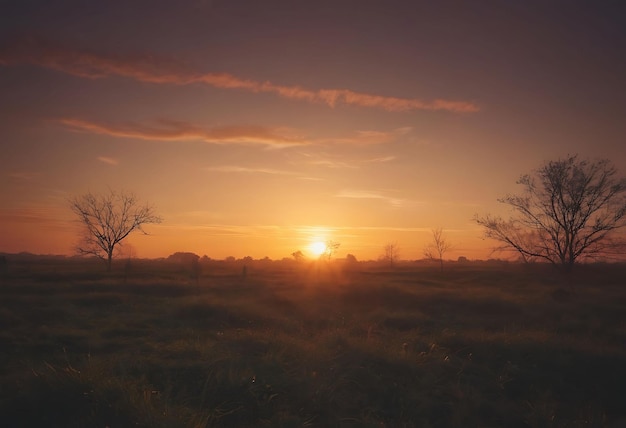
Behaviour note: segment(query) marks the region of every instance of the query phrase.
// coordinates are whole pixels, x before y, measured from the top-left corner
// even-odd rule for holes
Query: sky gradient
[[[488,258],[494,243],[482,239],[482,232],[472,219],[477,214],[508,212],[496,199],[517,190],[516,179],[547,161],[578,152],[583,158],[610,158],[624,176],[626,170],[626,14],[620,1],[587,2],[343,1],[112,1],[108,2],[8,0],[0,20],[0,252],[72,254],[80,229],[68,207],[67,198],[90,191],[127,190],[155,206],[164,223],[145,226],[150,236],[132,235],[127,246],[139,257],[163,257],[179,250],[216,258],[253,256],[280,259],[319,240],[340,241],[339,258],[351,252],[359,259],[377,259],[386,243],[397,242],[402,259],[420,259],[433,229],[441,227],[454,247],[448,257]]]

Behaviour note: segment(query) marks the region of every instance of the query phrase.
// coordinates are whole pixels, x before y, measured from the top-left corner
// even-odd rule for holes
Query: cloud
[[[297,159],[292,162],[299,164],[303,163],[309,165],[320,166],[333,169],[340,168],[349,168],[354,169],[359,167],[353,161],[337,160],[338,156],[324,152],[317,153],[308,151],[306,152],[298,152],[297,155],[304,158],[304,160]]]
[[[269,168],[237,166],[233,165],[225,165],[223,166],[217,166],[204,168],[208,171],[228,173],[258,174],[289,176],[295,179],[310,181],[325,181],[322,178],[305,175],[300,175],[299,173],[285,170],[281,170]]]
[[[309,164],[317,166],[323,166],[329,168],[350,168],[354,169],[359,167],[358,166],[342,161],[337,161],[329,159],[319,159],[317,160],[313,160],[308,162]]]
[[[63,208],[51,205],[43,205],[35,206],[26,206],[28,207],[0,209],[0,223],[10,224],[15,223],[41,226],[47,229],[66,229],[76,224],[67,218],[67,214]]]
[[[361,161],[364,163],[384,163],[392,161],[396,159],[396,156],[390,155],[386,156],[368,159]]]
[[[295,177],[300,180],[311,181],[326,181],[326,179],[325,178],[309,176],[297,176],[299,177]]]
[[[207,236],[220,236],[243,237],[267,237],[268,234],[282,234],[286,228],[278,225],[242,225],[232,224],[206,223],[194,224],[187,222],[183,223],[169,223],[156,226],[162,230],[170,230],[176,233],[182,230],[189,231]]]
[[[161,118],[156,120],[150,125],[135,122],[115,123],[108,123],[85,120],[77,118],[62,118],[54,120],[71,131],[91,133],[123,138],[130,138],[146,140],[175,141],[203,141],[215,144],[254,144],[263,145],[273,148],[283,148],[295,146],[318,145],[370,145],[390,143],[409,132],[411,128],[400,128],[389,131],[357,131],[353,136],[334,138],[308,139],[292,129],[281,127],[274,128],[261,126],[230,126],[210,128],[203,128],[187,122]],[[304,153],[304,156],[312,158],[308,163],[333,168],[357,168],[354,162],[337,161],[326,157]],[[387,156],[378,158],[356,161],[356,163],[363,163],[386,162],[393,160],[396,156]],[[115,165],[119,162],[115,158],[98,157],[100,161]]]
[[[116,159],[108,157],[103,156],[99,156],[97,159],[102,162],[113,166],[117,166],[119,163],[120,162]]]
[[[12,49],[6,49],[0,53],[0,64],[8,65],[17,64],[30,64],[51,69],[80,77],[93,79],[114,76],[124,77],[147,83],[184,85],[195,84],[203,84],[218,88],[242,90],[255,93],[272,93],[285,98],[323,104],[333,107],[341,104],[362,107],[377,108],[392,112],[412,111],[416,110],[445,111],[459,113],[472,113],[481,110],[476,104],[469,101],[438,99],[428,101],[414,98],[404,98],[363,93],[345,89],[309,89],[298,86],[285,86],[272,83],[240,78],[227,73],[204,73],[196,71],[183,63],[150,55],[124,56],[85,50],[71,49],[30,39],[14,45]]]
[[[31,181],[38,177],[40,174],[35,172],[21,171],[15,171],[11,172],[8,172],[7,175],[10,178],[19,181]]]
[[[277,175],[295,175],[295,173],[289,171],[279,170],[268,168],[255,168],[239,166],[217,166],[213,167],[207,167],[206,170],[211,171],[229,173],[257,173]]]
[[[292,226],[293,233],[309,239],[311,238],[320,239],[320,237],[332,236],[335,237],[349,237],[360,236],[364,232],[378,231],[391,232],[422,233],[431,233],[431,229],[424,227],[383,226],[339,226]]]
[[[346,137],[332,138],[326,138],[317,140],[316,142],[322,144],[333,144],[356,145],[376,145],[389,143],[395,141],[401,137],[406,135],[412,131],[412,127],[403,127],[401,128],[397,128],[390,131],[362,130],[356,132],[352,135]]]
[[[81,132],[87,132],[118,137],[148,140],[179,141],[198,140],[216,144],[258,144],[276,148],[282,148],[297,145],[303,145],[309,142],[297,136],[282,135],[278,132],[286,132],[281,129],[275,129],[259,126],[233,126],[204,129],[185,122],[165,119],[157,120],[153,126],[130,122],[122,124],[113,124],[101,123],[73,118],[64,118],[57,121],[72,131]]]
[[[260,225],[260,224],[247,225],[216,223],[175,223],[170,222],[155,226],[155,228],[177,232],[182,230],[210,236],[255,237],[265,237],[272,235],[278,238],[293,239],[293,235],[306,240],[313,239],[324,239],[324,237],[339,237],[358,236],[360,232],[379,231],[416,233],[431,233],[433,229],[426,227],[380,226],[322,226],[271,224]]]
[[[359,158],[346,159],[344,155],[339,161],[338,156],[328,153],[322,153],[300,152],[299,155],[305,158],[305,160],[301,162],[309,165],[318,166],[334,169],[357,169],[364,165],[376,163],[382,163],[391,162],[397,158],[393,155],[389,155],[372,158],[358,159]],[[300,161],[295,161],[299,163]]]
[[[393,198],[382,194],[376,191],[364,190],[344,190],[335,195],[335,197],[343,198],[360,199],[368,199],[381,200],[386,202],[390,204],[395,207],[401,207],[405,205],[407,201],[397,198]]]

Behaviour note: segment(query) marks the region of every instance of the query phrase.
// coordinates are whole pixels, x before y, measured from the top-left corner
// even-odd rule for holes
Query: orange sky
[[[105,2],[98,4],[41,1],[10,2],[0,21],[0,175],[0,251],[71,254],[79,232],[66,200],[80,193],[124,189],[153,204],[165,222],[145,227],[150,236],[133,235],[128,241],[139,257],[160,257],[182,250],[216,258],[249,256],[283,258],[298,250],[306,252],[312,240],[340,241],[339,257],[351,252],[359,259],[377,259],[388,242],[398,242],[401,259],[420,259],[433,229],[441,227],[454,246],[448,257],[488,258],[493,242],[485,241],[473,218],[475,214],[506,213],[496,198],[517,190],[515,179],[546,161],[570,154],[611,159],[625,173],[626,97],[626,18],[609,6],[566,2],[480,3],[453,1],[330,2],[255,1]]]

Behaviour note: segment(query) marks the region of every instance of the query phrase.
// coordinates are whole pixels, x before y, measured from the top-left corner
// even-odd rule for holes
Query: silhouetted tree
[[[188,267],[192,265],[194,261],[199,259],[198,255],[192,252],[175,252],[167,257],[167,261],[171,263],[179,264],[183,267]]]
[[[384,251],[383,258],[392,268],[397,261],[399,257],[399,249],[398,244],[394,242],[395,243],[389,243],[384,246]]]
[[[196,280],[197,284],[202,273],[202,269],[199,260],[200,260],[200,256],[192,252],[176,252],[168,256],[166,260],[171,263],[176,264],[181,268],[182,272],[189,273],[192,278]]]
[[[425,256],[430,259],[439,261],[441,270],[443,273],[443,257],[446,252],[452,248],[452,245],[444,235],[442,228],[432,229],[433,240],[425,247],[423,252]]]
[[[476,217],[477,223],[485,228],[485,236],[503,243],[497,250],[513,250],[518,252],[524,260],[543,259],[569,271],[578,259],[608,255],[625,241],[614,239],[613,232],[626,225],[626,179],[617,177],[617,169],[607,160],[590,161],[579,159],[577,155],[570,155],[564,159],[550,161],[532,173],[524,175],[516,182],[524,187],[523,195],[508,195],[498,201],[511,206],[518,215],[507,220],[494,216]]]
[[[350,253],[346,255],[346,262],[350,264],[354,264],[358,263],[357,257]]]
[[[328,240],[325,244],[326,248],[323,254],[329,261],[336,252],[340,246],[341,244],[338,242],[332,240]]]
[[[117,192],[111,190],[108,194],[96,195],[89,193],[69,199],[70,209],[78,216],[84,227],[82,240],[77,247],[78,254],[97,256],[106,262],[107,270],[110,270],[114,251],[129,234],[137,230],[147,234],[141,227],[145,224],[162,222],[161,218],[156,215],[152,206],[140,203],[133,193]]]
[[[305,257],[302,251],[298,250],[291,254],[295,261],[297,262],[301,262]]]

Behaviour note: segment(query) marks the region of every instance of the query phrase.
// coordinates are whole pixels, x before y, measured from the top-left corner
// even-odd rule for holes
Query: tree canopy
[[[566,158],[548,162],[531,174],[522,175],[517,183],[524,187],[521,195],[508,195],[498,201],[510,206],[516,214],[507,220],[491,215],[476,218],[477,223],[485,228],[485,237],[501,242],[500,250],[515,250],[527,261],[541,259],[563,267],[568,270],[579,260],[614,255],[619,248],[623,248],[624,241],[615,235],[616,230],[626,225],[626,179],[619,178],[616,168],[606,159],[593,161],[580,159],[577,155],[571,155]]]
[[[95,195],[90,192],[73,198],[69,200],[70,208],[83,224],[84,228],[81,241],[77,247],[78,254],[97,256],[107,262],[107,269],[111,270],[111,264],[115,248],[132,232],[138,230],[145,234],[142,225],[150,223],[159,223],[163,220],[155,214],[153,207],[148,204],[142,204],[133,193],[117,192],[111,190],[108,194]]]

